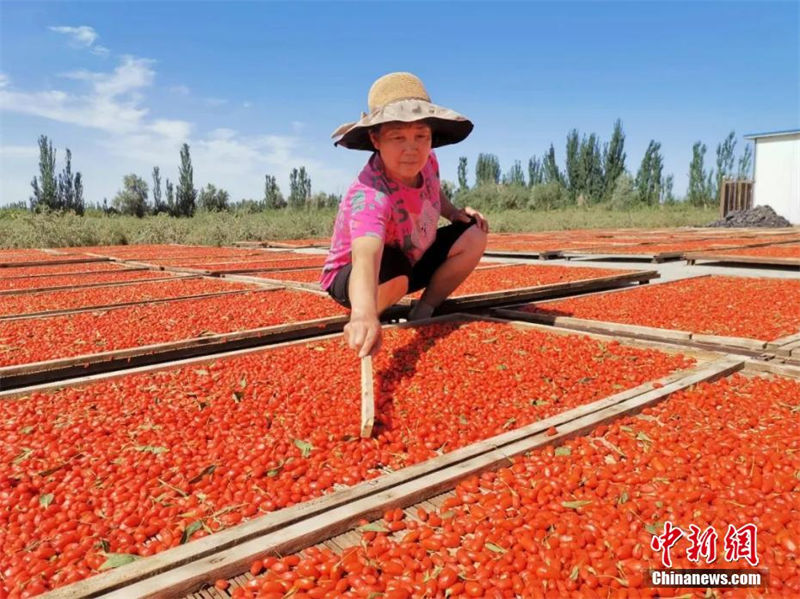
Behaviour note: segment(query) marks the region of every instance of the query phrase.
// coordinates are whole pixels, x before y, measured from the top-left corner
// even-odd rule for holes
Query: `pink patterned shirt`
[[[441,213],[439,167],[435,153],[431,152],[428,160],[422,169],[423,183],[418,189],[388,179],[379,153],[374,153],[357,178],[351,185],[340,204],[334,227],[330,251],[323,267],[320,283],[325,290],[330,287],[339,269],[351,262],[351,250],[352,240],[362,236],[373,236],[383,240],[385,245],[400,248],[414,265],[435,240],[438,222]]]

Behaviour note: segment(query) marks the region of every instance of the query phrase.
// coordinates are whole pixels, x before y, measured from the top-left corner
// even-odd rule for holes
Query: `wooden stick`
[[[367,438],[371,437],[374,423],[374,394],[373,371],[372,355],[368,355],[361,358],[361,420],[360,429],[362,438]]]

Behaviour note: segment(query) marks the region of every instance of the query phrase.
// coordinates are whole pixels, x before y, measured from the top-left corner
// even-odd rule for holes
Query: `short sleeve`
[[[440,169],[437,156],[433,150],[431,150],[429,158],[432,168],[435,174],[437,179],[440,179]]]
[[[350,238],[354,239],[365,236],[373,236],[385,241],[386,229],[390,211],[390,203],[387,195],[374,190],[366,190],[362,189],[354,192],[351,199]]]

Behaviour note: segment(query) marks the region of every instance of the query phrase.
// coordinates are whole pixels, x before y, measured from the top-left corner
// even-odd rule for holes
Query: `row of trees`
[[[30,207],[32,211],[52,210],[57,211],[72,211],[80,215],[84,214],[85,206],[82,177],[80,172],[72,173],[72,155],[70,149],[66,149],[65,165],[61,173],[56,174],[56,153],[52,144],[46,136],[42,135],[38,141],[40,157],[39,166],[39,176],[34,176],[31,183],[33,192],[30,198]]]
[[[621,120],[616,120],[610,141],[602,144],[596,133],[582,135],[576,128],[569,132],[566,139],[566,152],[564,168],[559,168],[553,145],[540,157],[534,155],[528,160],[527,177],[520,161],[515,161],[504,175],[497,157],[492,154],[479,154],[475,167],[475,187],[471,189],[468,184],[468,157],[460,157],[457,171],[458,183],[456,193],[466,199],[469,191],[487,186],[500,186],[506,189],[506,198],[523,196],[511,193],[508,188],[547,186],[546,198],[554,198],[559,205],[578,205],[608,203],[621,207],[636,204],[652,205],[675,202],[673,174],[664,174],[664,162],[660,143],[655,140],[650,141],[635,174],[629,173],[626,166],[625,137]],[[694,205],[708,206],[716,203],[719,189],[724,178],[749,178],[752,165],[752,148],[747,144],[738,160],[738,169],[734,172],[736,140],[733,130],[716,148],[716,169],[707,170],[704,164],[706,145],[699,141],[694,144],[692,160],[689,169],[690,180],[686,199]]]
[[[541,157],[534,155],[528,160],[527,174],[520,161],[515,161],[504,174],[497,156],[489,153],[479,153],[475,166],[475,184],[471,189],[468,183],[468,158],[460,156],[457,170],[458,186],[443,181],[445,192],[456,196],[456,202],[488,208],[550,207],[604,203],[617,208],[675,202],[673,175],[665,174],[660,142],[650,140],[635,175],[626,167],[625,137],[622,122],[618,119],[614,124],[610,140],[603,144],[597,134],[582,134],[575,128],[567,134],[564,167],[558,165],[553,143]],[[108,213],[121,213],[142,217],[147,214],[166,214],[176,217],[191,217],[198,209],[210,212],[220,212],[234,209],[254,212],[269,209],[298,209],[336,207],[340,199],[338,195],[322,193],[312,194],[311,179],[305,166],[291,170],[289,195],[285,199],[274,176],[266,174],[261,200],[245,199],[232,203],[229,192],[210,183],[198,191],[194,186],[194,175],[189,144],[181,146],[177,186],[166,178],[163,191],[160,167],[154,166],[152,173],[152,187],[139,175],[132,173],[124,177],[122,187],[109,205],[107,198],[97,207]],[[752,149],[747,144],[737,163],[735,134],[733,130],[716,148],[716,168],[705,168],[707,146],[699,141],[694,144],[689,170],[689,182],[686,200],[696,206],[708,206],[716,203],[719,189],[724,178],[749,178],[752,165]],[[56,153],[47,137],[39,137],[39,176],[32,179],[31,210],[73,211],[78,214],[84,213],[83,183],[80,172],[72,173],[70,149],[66,149],[66,163],[62,172],[56,176]]]

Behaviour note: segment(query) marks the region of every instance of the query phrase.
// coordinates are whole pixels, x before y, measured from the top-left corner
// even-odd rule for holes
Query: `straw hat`
[[[408,123],[423,120],[430,124],[432,131],[432,148],[458,143],[467,137],[473,129],[473,124],[465,117],[449,109],[433,104],[421,80],[411,73],[397,72],[385,75],[374,82],[369,91],[368,98],[369,114],[363,112],[359,121],[344,124],[337,128],[332,135],[335,144],[351,149],[376,151],[369,137],[369,129],[375,125],[396,121]]]

